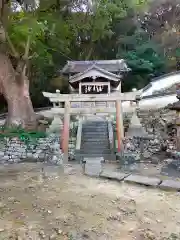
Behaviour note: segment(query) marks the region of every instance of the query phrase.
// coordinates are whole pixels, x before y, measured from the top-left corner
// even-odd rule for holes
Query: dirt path
[[[147,239],[151,240],[156,239],[180,239],[180,238],[168,238],[172,233],[176,234],[180,233],[180,198],[179,193],[170,193],[152,189],[106,181],[98,179],[94,179],[84,176],[76,169],[66,168],[65,174],[50,171],[46,169],[45,174],[43,178],[37,165],[23,165],[19,164],[10,168],[0,169],[0,239],[29,240],[50,239],[83,240],[81,239],[104,240],[128,240],[135,239],[140,240]]]

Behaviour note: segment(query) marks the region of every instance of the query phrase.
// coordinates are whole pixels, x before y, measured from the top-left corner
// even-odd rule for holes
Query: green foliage
[[[164,60],[160,54],[158,54],[156,50],[154,45],[150,43],[135,47],[135,49],[131,51],[129,51],[123,54],[124,57],[127,61],[129,66],[136,72],[141,72],[152,73],[156,71],[161,69],[161,68],[164,64]]]
[[[16,47],[16,49],[18,52],[20,56],[24,54],[28,37],[30,37],[31,42],[30,46],[30,50],[31,50],[35,47],[38,42],[38,40],[43,38],[45,27],[43,23],[38,21],[38,18],[31,13],[24,13],[22,10],[21,12],[15,13],[11,15],[11,23],[9,26],[8,30],[10,37],[11,40]]]
[[[138,30],[137,32],[136,28],[133,34],[131,31],[131,36],[124,36],[124,39],[121,35],[121,44],[119,44],[119,48],[118,50],[117,57],[121,57],[125,59],[126,59],[128,65],[131,69],[132,74],[129,74],[129,81],[127,82],[132,82],[125,87],[125,89],[129,90],[133,87],[143,88],[148,82],[150,78],[150,76],[155,75],[155,76],[164,72],[165,72],[166,66],[166,60],[163,55],[159,46],[154,42],[148,38],[148,34],[142,30]]]
[[[23,130],[24,129],[18,128],[14,128],[16,129],[10,128],[9,128],[2,126],[4,127],[0,127],[0,136],[1,140],[3,138],[17,138],[21,141],[27,144],[29,144],[31,142],[36,142],[39,138],[43,138],[46,137],[46,133],[42,132],[31,132],[33,131],[28,132]]]

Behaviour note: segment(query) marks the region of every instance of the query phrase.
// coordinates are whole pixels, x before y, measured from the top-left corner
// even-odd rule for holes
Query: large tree
[[[16,48],[9,35],[9,28],[11,28],[11,10],[11,1],[7,0],[0,0],[0,89],[7,102],[8,106],[8,115],[5,123],[9,126],[14,126],[20,125],[23,127],[35,127],[36,123],[36,118],[31,101],[29,94],[29,82],[27,76],[27,66],[29,58],[29,53],[31,41],[31,37],[33,32],[29,29],[25,39],[22,39],[21,44],[24,51],[18,52]]]
[[[29,92],[29,86],[30,84],[29,79],[34,79],[34,75],[39,76],[36,72],[40,69],[41,72],[46,71],[42,68],[49,68],[53,66],[52,54],[61,49],[65,50],[68,45],[67,37],[68,28],[66,32],[66,25],[60,14],[60,8],[57,12],[53,5],[49,8],[44,7],[46,1],[42,0],[38,6],[33,1],[25,0],[6,0],[8,1],[0,0],[0,90],[7,102],[8,108],[8,115],[5,123],[9,126],[20,126],[24,128],[35,128],[37,124],[36,114],[34,112]],[[62,35],[59,30],[66,33]],[[58,4],[59,1],[53,1]]]

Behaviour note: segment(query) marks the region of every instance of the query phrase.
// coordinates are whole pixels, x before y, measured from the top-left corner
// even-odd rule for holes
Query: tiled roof
[[[106,75],[111,77],[113,79],[111,80],[118,81],[120,80],[120,76],[115,74],[111,72],[108,72],[107,70],[100,68],[96,65],[95,64],[93,65],[89,68],[87,68],[84,72],[80,73],[78,73],[74,75],[69,78],[70,80],[70,82],[75,82],[80,80],[76,80],[84,76],[84,74],[86,74],[91,70],[97,70],[99,74],[100,73],[106,74]]]
[[[125,71],[125,72],[130,70],[127,66],[127,65],[123,59],[119,59],[121,60],[106,60],[88,61],[68,61],[66,65],[64,67],[61,72],[65,74],[66,73],[78,73],[83,72],[87,69],[91,67],[92,65],[96,65],[98,67],[110,72],[121,72]]]

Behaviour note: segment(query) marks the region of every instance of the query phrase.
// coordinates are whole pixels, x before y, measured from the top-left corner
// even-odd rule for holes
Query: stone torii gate
[[[61,147],[64,154],[64,163],[68,163],[68,149],[69,139],[70,117],[71,114],[80,115],[92,114],[97,113],[116,113],[117,136],[118,146],[118,152],[123,151],[122,142],[124,135],[123,120],[122,101],[136,101],[136,97],[138,94],[138,92],[121,93],[114,92],[116,93],[96,95],[92,94],[61,94],[59,90],[57,90],[56,93],[43,92],[44,97],[47,97],[53,104],[53,108],[51,109],[54,114],[64,114],[64,121],[62,134],[62,138]],[[103,107],[97,108],[96,105],[89,108],[82,107],[80,108],[74,108],[71,106],[73,102],[81,102],[79,103],[88,102],[106,102],[107,107]],[[114,107],[109,105],[110,102],[115,103]],[[64,108],[62,108],[62,103],[64,103]]]

